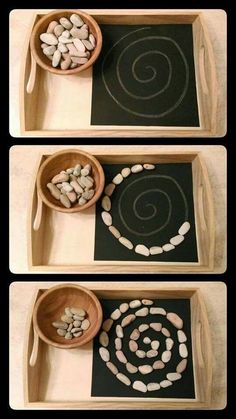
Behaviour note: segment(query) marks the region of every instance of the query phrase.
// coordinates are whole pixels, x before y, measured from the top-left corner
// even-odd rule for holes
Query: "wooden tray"
[[[99,284],[87,287],[96,293],[98,298],[113,299],[121,299],[150,298],[154,299],[169,298],[177,299],[182,298],[190,299],[193,366],[196,399],[127,398],[101,397],[91,397],[92,363],[92,341],[83,347],[69,350],[63,350],[49,346],[39,339],[35,339],[32,321],[32,314],[34,305],[38,298],[46,290],[40,289],[36,292],[28,322],[24,358],[24,398],[26,407],[31,408],[71,409],[88,408],[128,408],[132,409],[147,408],[151,409],[164,408],[174,409],[203,408],[210,408],[212,381],[212,358],[211,335],[205,305],[201,293],[197,288],[187,287],[180,290],[176,288],[157,290],[154,284],[137,285],[128,287],[123,283],[107,283],[104,288]]]
[[[182,127],[104,126],[90,126],[92,86],[92,69],[87,70],[81,74],[72,76],[58,76],[45,71],[37,66],[31,57],[29,41],[32,29],[43,13],[37,13],[34,18],[28,36],[22,63],[23,63],[20,88],[21,132],[22,136],[55,136],[66,137],[95,136],[109,137],[116,136],[128,137],[137,136],[160,137],[169,136],[173,137],[177,136],[186,137],[201,136],[206,137],[218,135],[216,114],[217,108],[217,87],[216,72],[213,51],[208,33],[201,13],[191,12],[164,12],[156,10],[127,11],[121,10],[85,10],[94,17],[99,24],[127,24],[131,25],[140,24],[192,24],[194,49],[194,59],[200,127]],[[70,98],[66,102],[67,110],[65,118],[64,102],[66,97]],[[79,89],[80,95],[74,94]],[[81,110],[79,115],[77,109]]]
[[[198,262],[193,263],[156,262],[100,261],[94,260],[95,218],[95,205],[82,213],[67,214],[56,212],[41,204],[41,200],[37,198],[36,178],[39,167],[47,156],[41,156],[36,171],[32,193],[28,229],[28,263],[30,271],[53,272],[110,272],[114,273],[127,272],[200,272],[213,271],[214,265],[215,227],[212,193],[206,168],[200,152],[158,152],[158,147],[147,154],[147,148],[144,147],[134,154],[130,152],[125,155],[115,149],[110,148],[106,155],[102,154],[95,146],[92,154],[103,164],[125,163],[129,164],[140,163],[177,163],[192,162],[193,194],[198,257]]]

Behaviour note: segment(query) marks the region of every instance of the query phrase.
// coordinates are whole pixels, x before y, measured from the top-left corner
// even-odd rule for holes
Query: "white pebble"
[[[158,355],[158,351],[152,349],[146,352],[148,353],[146,354],[147,358],[153,358],[157,356]]]
[[[182,330],[178,330],[177,333],[179,343],[183,343],[187,341],[187,338],[185,334]]]
[[[138,329],[141,333],[149,329],[149,325],[147,324],[141,324],[138,328]]]
[[[129,303],[129,307],[132,308],[137,308],[141,306],[141,301],[139,300],[133,300]]]
[[[144,169],[149,170],[154,170],[155,169],[155,165],[146,163],[144,164],[143,165]]]
[[[115,184],[111,183],[109,184],[105,187],[104,192],[106,195],[110,197],[113,193],[115,189],[116,185],[115,187]]]
[[[160,386],[163,388],[164,388],[168,387],[172,385],[172,382],[168,380],[164,380],[160,382]]]
[[[142,255],[147,257],[147,255],[148,257],[150,253],[148,248],[144,245],[140,244],[135,247],[135,252]]]
[[[172,339],[168,337],[165,342],[166,344],[166,350],[170,351],[172,348],[174,344],[174,343],[173,339]]]
[[[121,232],[120,234],[119,230],[115,229],[117,228],[113,226],[109,226],[109,230],[113,235],[115,238],[119,239],[121,236]]]
[[[154,370],[153,369],[151,365],[142,365],[138,367],[138,371],[139,370],[141,374],[145,375],[150,373]]]
[[[106,362],[110,361],[110,355],[109,351],[105,348],[104,347],[100,347],[99,349],[99,353],[103,361]]]
[[[149,306],[153,305],[154,302],[151,300],[147,299],[143,299],[142,302],[143,305]]]
[[[188,357],[188,353],[187,346],[186,347],[185,343],[181,343],[179,346],[179,353],[182,358],[186,358]]]
[[[162,248],[165,252],[169,252],[169,251],[174,249],[176,247],[172,245],[173,244],[168,243],[164,245],[163,244]]]
[[[155,314],[166,315],[166,311],[162,308],[158,307],[151,307],[150,310],[150,314]]]
[[[136,380],[138,381],[134,381],[133,386],[132,384],[133,389],[137,390],[141,392],[146,393],[147,391],[147,387],[142,381]]]
[[[147,386],[147,390],[150,391],[155,391],[160,389],[160,387],[159,383],[148,383]]]
[[[167,376],[166,376],[169,381],[176,381],[180,379],[182,377],[181,374],[177,373],[168,373]]]
[[[121,373],[118,373],[116,376],[118,380],[119,380],[126,385],[129,386],[131,383],[130,379],[128,377]]]
[[[116,185],[117,185],[121,184],[123,180],[123,177],[120,173],[118,174],[113,178],[112,182]]]
[[[164,351],[162,354],[161,358],[162,362],[166,363],[170,361],[171,357],[171,351]]]
[[[121,172],[121,174],[123,177],[124,178],[125,178],[129,176],[131,172],[131,170],[128,166],[127,168],[123,168]]]
[[[124,337],[123,328],[122,329],[121,325],[117,325],[116,328],[116,333],[117,337],[122,338]]]
[[[126,313],[124,312],[128,311],[129,308],[129,304],[127,303],[122,303],[119,308],[119,311],[120,309],[121,313]]]
[[[121,314],[121,313],[119,309],[115,309],[111,314],[111,316],[110,314],[111,319],[116,320],[120,318]]]
[[[131,167],[131,172],[134,173],[138,173],[142,171],[143,171],[143,166],[141,164],[137,164]]]
[[[148,344],[152,343],[151,342],[151,339],[148,337],[144,337],[143,342],[143,343]]]
[[[102,200],[102,201],[101,205],[104,210],[106,211],[110,211],[111,207],[111,202],[110,198],[106,195],[105,195]]]
[[[160,342],[158,340],[154,340],[151,342],[151,346],[153,350],[158,350],[159,346],[160,346]]]
[[[163,251],[162,247],[156,246],[154,246],[149,249],[151,255],[155,255],[163,253]]]
[[[169,330],[163,327],[161,330],[162,334],[167,337],[170,337],[170,333]]]
[[[179,245],[182,241],[183,243],[184,238],[185,237],[181,235],[177,235],[175,236],[170,239],[170,243],[175,246]]]
[[[106,224],[104,225],[111,226],[112,224],[112,218],[110,214],[111,213],[109,213],[105,211],[104,210],[101,214],[103,221]]]
[[[190,223],[186,221],[186,222],[183,223],[178,231],[178,234],[183,236],[189,231],[190,227]]]
[[[143,308],[135,312],[135,315],[138,317],[144,317],[148,315],[149,309],[146,307]]]
[[[142,359],[146,357],[146,355],[145,351],[141,350],[137,350],[136,353],[136,355],[137,357]]]
[[[119,240],[119,242],[130,250],[134,249],[133,248],[133,245],[131,241],[130,242],[127,238],[123,237],[120,237]]]

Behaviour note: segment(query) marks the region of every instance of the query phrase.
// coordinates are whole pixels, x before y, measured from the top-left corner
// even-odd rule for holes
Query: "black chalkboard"
[[[91,125],[178,126],[198,127],[199,123],[193,50],[193,44],[192,25],[187,24],[171,25],[101,25],[103,44],[101,55],[93,67],[92,109],[91,116]]]
[[[154,302],[155,306],[162,307],[168,311],[177,313],[183,320],[184,324],[183,329],[187,337],[188,357],[188,362],[186,370],[182,374],[182,378],[174,383],[170,387],[156,391],[144,393],[134,390],[131,386],[127,386],[120,382],[110,371],[102,360],[98,351],[100,346],[98,336],[94,339],[93,354],[92,384],[91,395],[98,397],[149,397],[172,398],[180,398],[195,399],[195,394],[193,372],[192,347],[191,339],[190,300],[186,299],[162,299]],[[170,331],[171,336],[175,343],[172,349],[172,357],[164,369],[160,370],[156,370],[146,375],[142,375],[141,373],[129,374],[126,369],[125,365],[120,363],[116,358],[114,340],[116,338],[115,325],[121,322],[122,317],[115,323],[109,333],[110,342],[108,347],[110,354],[111,360],[117,367],[120,372],[128,376],[133,383],[136,380],[141,380],[146,384],[150,382],[159,382],[165,379],[168,372],[174,372],[177,364],[181,361],[178,350],[178,344],[176,328],[163,316],[150,314],[143,318],[136,318],[135,321],[124,329],[123,345],[122,349],[129,362],[136,366],[147,364],[153,365],[154,360],[161,359],[161,354],[165,348],[165,339],[162,334],[149,329],[141,334],[142,338],[148,336],[152,340],[157,338],[160,342],[160,347],[157,359],[139,359],[135,354],[130,352],[128,345],[130,333],[142,323],[160,322]],[[108,318],[113,310],[120,307],[118,306],[126,300],[101,300],[104,315],[104,319]],[[138,344],[140,348],[146,351],[148,346],[142,343],[142,339],[138,339]],[[135,312],[138,309],[128,310],[128,314]],[[127,313],[121,316],[126,316]]]
[[[198,262],[193,200],[192,171],[191,163],[157,164],[155,170],[149,171],[145,170],[139,173],[131,175],[117,186],[111,198],[112,206],[110,213],[113,218],[113,224],[123,236],[129,239],[134,245],[143,244],[148,247],[163,245],[169,242],[170,238],[178,234],[178,230],[184,221],[190,221],[191,227],[185,236],[185,240],[173,250],[157,255],[146,257],[126,248],[112,235],[102,220],[101,215],[102,210],[101,200],[97,203],[96,210],[95,245],[94,260],[142,261],[181,262]],[[114,164],[116,165],[103,165],[107,185],[112,180],[114,176],[127,166]],[[134,213],[134,204],[136,200],[136,208],[139,218]]]

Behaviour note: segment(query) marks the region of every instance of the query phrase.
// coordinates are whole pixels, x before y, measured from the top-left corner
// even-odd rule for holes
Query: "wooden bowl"
[[[86,152],[74,149],[60,151],[47,158],[40,168],[37,177],[37,189],[42,200],[47,206],[57,211],[68,213],[80,212],[92,206],[100,197],[103,191],[105,182],[105,178],[102,166],[95,157]],[[83,165],[90,164],[92,168],[92,175],[94,179],[94,185],[95,193],[91,200],[90,200],[85,204],[81,206],[78,204],[72,204],[71,208],[65,208],[58,200],[53,197],[47,187],[47,183],[49,183],[54,176],[60,172],[76,165],[77,164]]]
[[[60,348],[70,349],[81,346],[92,340],[98,332],[101,326],[103,314],[101,305],[95,294],[86,288],[73,284],[64,284],[55,286],[44,292],[36,302],[33,313],[33,323],[36,331],[41,339],[48,344]],[[63,310],[67,307],[83,308],[87,314],[87,318],[91,323],[89,328],[79,337],[67,340],[57,334],[57,329],[52,326],[52,322],[60,320],[61,316],[65,314]]]
[[[98,57],[100,53],[102,45],[102,36],[100,28],[96,21],[88,14],[79,10],[70,10],[58,10],[45,15],[38,21],[33,30],[31,36],[30,41],[30,45],[32,53],[35,59],[39,66],[48,71],[55,74],[61,75],[65,75],[76,74],[81,72],[92,66]],[[48,26],[50,22],[54,20],[59,21],[60,17],[65,17],[69,18],[73,13],[77,13],[89,27],[89,31],[93,34],[96,40],[96,44],[95,49],[91,52],[91,56],[87,63],[73,69],[63,70],[56,68],[52,67],[50,60],[46,57],[42,50],[41,45],[40,35],[46,31]]]

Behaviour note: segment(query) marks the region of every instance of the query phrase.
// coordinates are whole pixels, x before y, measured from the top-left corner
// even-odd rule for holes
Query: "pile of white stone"
[[[91,51],[93,51],[96,45],[96,40],[93,34],[91,33],[89,28],[78,14],[72,14],[69,19],[62,17],[57,21],[50,22],[46,32],[40,35],[40,39],[42,42],[41,47],[44,53],[51,62],[53,67],[59,67],[63,70],[72,69],[87,63],[91,55]]]
[[[72,204],[77,204],[77,203],[81,206],[87,203],[93,197],[95,192],[94,187],[94,179],[92,176],[92,169],[90,164],[86,164],[83,168],[80,163],[75,166],[62,171],[59,174],[55,175],[47,185],[47,187],[53,197],[61,202],[66,208],[70,208]]]
[[[56,328],[58,335],[63,337],[68,340],[82,336],[83,332],[90,327],[90,321],[86,318],[87,314],[85,310],[81,308],[67,307],[65,309],[65,313],[61,316],[61,320],[56,321],[52,323],[52,326]]]

